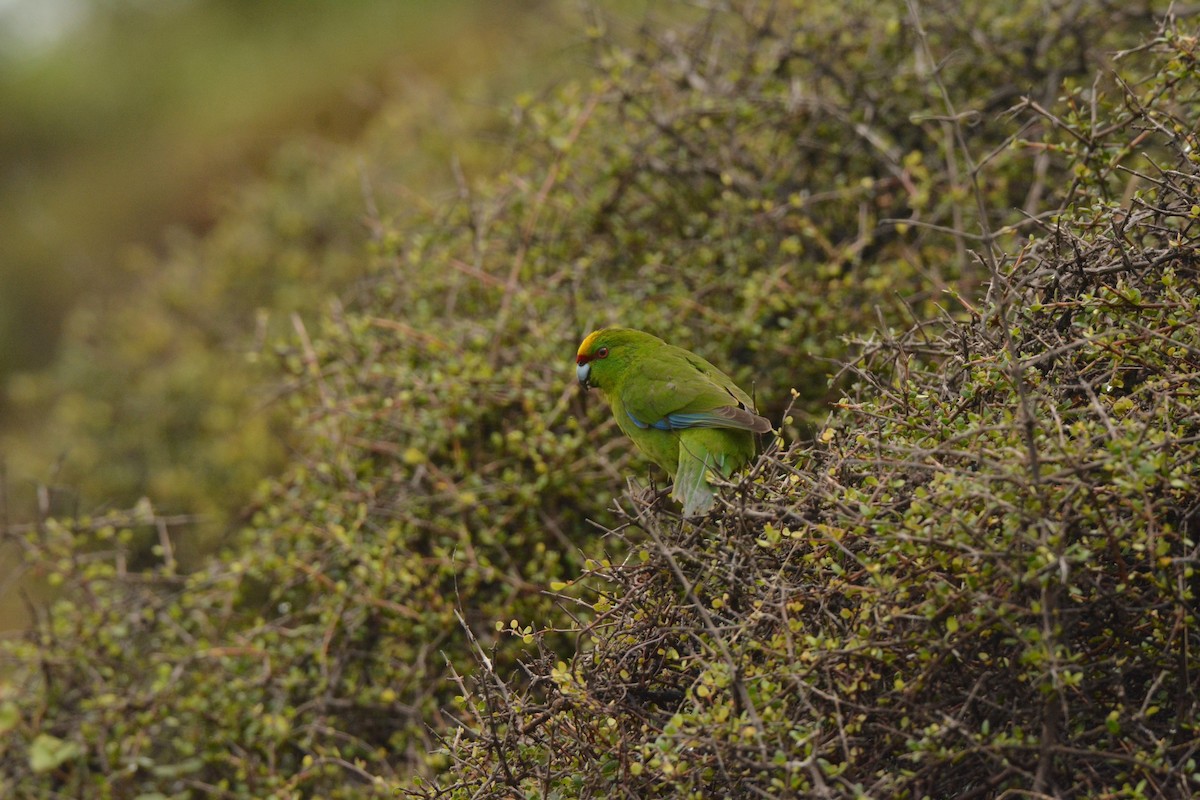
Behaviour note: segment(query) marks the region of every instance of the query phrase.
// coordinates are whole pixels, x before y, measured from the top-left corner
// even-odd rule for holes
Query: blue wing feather
[[[679,413],[671,413],[660,419],[650,422],[640,420],[632,412],[627,410],[627,414],[637,427],[643,429],[652,428],[665,431],[678,430],[693,428],[717,428],[742,427],[731,424],[730,418],[707,412]]]

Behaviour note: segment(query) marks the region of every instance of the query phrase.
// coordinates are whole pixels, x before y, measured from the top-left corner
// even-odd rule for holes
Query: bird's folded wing
[[[664,430],[675,430],[700,427],[737,429],[764,433],[771,430],[770,422],[746,407],[742,400],[728,389],[719,385],[708,376],[688,366],[682,369],[667,369],[661,374],[641,374],[628,381],[622,391],[622,403],[628,415],[637,427]]]
[[[640,428],[655,428],[661,430],[675,430],[693,428],[726,428],[765,433],[771,430],[770,422],[765,418],[739,407],[733,406],[723,406],[703,412],[684,412],[670,413],[656,420],[642,420],[627,408],[627,412],[634,424]]]

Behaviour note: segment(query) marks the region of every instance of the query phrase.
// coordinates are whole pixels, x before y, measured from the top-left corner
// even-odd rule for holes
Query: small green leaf
[[[0,705],[0,736],[12,730],[20,722],[20,713],[16,704],[12,700]]]
[[[39,734],[33,741],[30,746],[28,759],[31,770],[35,773],[40,773],[55,769],[65,762],[81,755],[83,751],[81,746],[75,742],[63,740],[47,734]]]

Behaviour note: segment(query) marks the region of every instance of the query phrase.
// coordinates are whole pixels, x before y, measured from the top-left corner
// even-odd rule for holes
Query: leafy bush
[[[1069,574],[1056,585],[1039,549],[1097,544],[1080,509],[1075,528],[1021,527],[1041,509],[1085,503],[1058,473],[1067,456],[1039,465],[1038,494],[1019,491],[1043,451],[1056,413],[1073,424],[1109,423],[1062,392],[1070,349],[1013,383],[1008,365],[1074,342],[1058,311],[1117,280],[1138,281],[1140,253],[1169,246],[1176,284],[1137,285],[1145,303],[1187,325],[1190,266],[1155,228],[1186,236],[1184,200],[1149,182],[1142,221],[1123,216],[1128,267],[1104,273],[1111,209],[1092,208],[1125,178],[1116,163],[1145,119],[1188,121],[1188,40],[1172,37],[1179,63],[1154,73],[1157,54],[1138,49],[1122,62],[1164,88],[1126,107],[1099,98],[1094,123],[1080,93],[1056,103],[1063,81],[1091,88],[1104,48],[1136,46],[1150,20],[1124,3],[1042,9],[925,4],[921,29],[899,8],[730,5],[685,28],[648,28],[631,48],[597,37],[598,77],[516,106],[516,141],[492,180],[464,184],[455,205],[414,209],[400,201],[399,150],[384,128],[368,138],[372,273],[321,316],[287,317],[295,336],[270,348],[295,448],[282,475],[263,490],[222,556],[183,576],[173,556],[183,531],[147,506],[127,518],[43,522],[9,532],[31,566],[62,587],[27,641],[5,645],[17,677],[0,707],[0,764],[28,793],[384,796],[401,787],[436,794],[591,796],[626,781],[649,794],[722,793],[821,780],[835,793],[869,780],[900,791],[944,786],[960,741],[925,728],[960,710],[955,687],[988,672],[957,645],[985,632],[992,664],[1036,649],[1001,629],[1028,630],[1037,590],[1085,607],[1110,580],[1100,561],[1063,549]],[[877,327],[817,448],[774,451],[704,531],[679,526],[668,507],[619,493],[623,475],[644,471],[600,409],[579,397],[569,366],[580,334],[611,320],[653,330],[726,366],[794,440],[824,417],[829,375]],[[993,730],[1014,738],[1050,704],[1074,699],[1075,631],[1050,629],[1049,660],[1010,663],[1028,680]],[[363,188],[353,152],[313,169],[339,216]],[[1185,463],[1169,496],[1146,476],[1144,511],[1163,509],[1195,488]],[[287,248],[268,236],[265,258],[282,247],[309,278],[327,249],[318,241]],[[1142,353],[1148,382],[1187,366],[1189,339],[1180,353]],[[1164,577],[1189,568],[1182,517],[1168,536]],[[130,571],[128,560],[137,535],[156,541],[161,564]],[[1130,493],[1108,492],[1091,506],[1115,525]],[[1186,428],[1186,383],[1162,388]],[[1154,128],[1137,146],[1168,154],[1174,142]],[[1094,326],[1127,318],[1112,304],[1094,306]],[[1067,786],[1054,758],[1035,787]],[[1178,686],[1131,681],[1130,699]],[[1092,430],[1081,431],[1072,458],[1091,458]],[[876,698],[914,712],[872,717]],[[441,741],[450,724],[472,727],[476,736]],[[1128,700],[1117,723],[1147,722]],[[1130,593],[1150,603],[1154,581]],[[422,771],[439,785],[405,783]],[[1011,87],[1037,88],[1023,103]]]
[[[1052,219],[1020,251],[988,253],[995,264],[988,300],[969,319],[928,321],[873,342],[851,368],[856,381],[814,444],[770,452],[737,487],[717,519],[696,527],[657,499],[635,496],[613,536],[630,551],[623,561],[592,565],[571,594],[594,613],[569,660],[544,651],[518,683],[481,658],[461,719],[471,732],[446,741],[453,772],[414,794],[427,797],[600,796],[619,791],[638,797],[964,797],[1029,796],[1186,797],[1200,792],[1199,625],[1197,621],[1200,488],[1200,269],[1195,236],[1199,211],[1194,38],[1169,28],[1155,43],[1158,70],[1111,100],[1094,98],[1104,117],[1060,119],[1056,133],[1082,144],[1068,164],[1080,178],[1066,199],[1082,201]],[[1125,202],[1105,199],[1117,181],[1126,187]],[[1126,164],[1143,147],[1142,168]]]

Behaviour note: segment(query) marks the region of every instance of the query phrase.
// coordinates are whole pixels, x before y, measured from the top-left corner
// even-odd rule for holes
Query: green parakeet
[[[708,512],[714,501],[713,489],[706,477],[710,470],[726,478],[754,457],[756,449],[754,434],[771,431],[770,421],[756,414],[751,398],[720,370],[701,357],[644,332],[621,328],[605,328],[589,334],[580,345],[576,358],[578,382],[585,388],[597,387],[611,406],[618,425],[650,459],[664,468],[675,481],[672,496],[682,503],[686,517]]]

